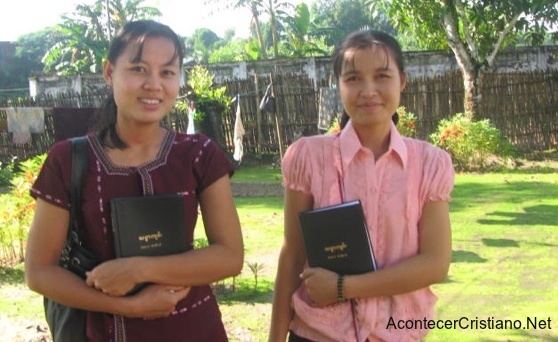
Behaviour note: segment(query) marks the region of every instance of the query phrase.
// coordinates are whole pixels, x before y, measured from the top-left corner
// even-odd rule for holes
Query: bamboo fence
[[[255,75],[250,79],[228,81],[215,86],[226,86],[228,96],[240,98],[240,112],[246,133],[243,138],[244,151],[246,155],[282,155],[287,147],[300,136],[323,133],[317,127],[318,117],[319,87],[330,87],[328,83],[315,85],[305,76],[278,73],[272,74]],[[478,118],[487,118],[521,151],[549,150],[558,145],[558,70],[506,73],[485,73],[482,91],[483,96]],[[77,94],[64,94],[54,97],[30,98],[0,102],[0,161],[5,162],[15,157],[21,160],[48,151],[53,142],[52,107],[99,107],[106,95],[106,90],[97,93]],[[459,71],[432,78],[418,78],[409,80],[401,98],[401,104],[417,116],[417,137],[424,140],[435,130],[439,120],[463,111],[463,81]],[[22,145],[12,144],[12,133],[7,131],[6,108],[38,106],[45,109],[45,132],[33,134],[32,142]],[[234,146],[233,141],[237,102],[233,102],[222,117],[221,124],[225,150],[232,154]],[[188,124],[186,113],[175,110],[164,120],[163,125],[185,133]],[[271,83],[276,103],[276,111],[272,113],[259,110],[260,102],[269,84]]]

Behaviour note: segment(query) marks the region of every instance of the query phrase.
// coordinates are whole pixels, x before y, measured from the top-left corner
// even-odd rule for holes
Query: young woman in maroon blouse
[[[70,204],[69,198],[71,157],[69,140],[56,143],[52,148],[31,193],[38,201],[31,228],[26,253],[26,280],[31,289],[62,304],[87,310],[87,339],[93,341],[228,341],[216,300],[208,284],[238,274],[243,266],[243,243],[239,220],[232,198],[229,179],[234,169],[220,148],[204,135],[188,135],[165,129],[159,124],[173,107],[179,92],[183,52],[181,40],[169,27],[152,21],[135,21],[124,26],[110,46],[108,58],[104,65],[104,78],[113,91],[100,111],[102,116],[98,130],[88,135],[89,161],[82,201],[84,243],[102,263],[88,273],[86,281],[57,265],[66,238]],[[159,257],[135,257],[115,259],[109,202],[112,197],[175,193],[183,195],[187,242],[192,246],[199,205],[209,246],[175,255]],[[133,296],[123,296],[137,283],[153,283]]]

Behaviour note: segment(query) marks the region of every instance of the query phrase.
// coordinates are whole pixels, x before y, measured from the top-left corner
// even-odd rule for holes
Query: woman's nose
[[[362,83],[361,94],[363,96],[374,96],[377,92],[377,87],[376,82],[373,81],[375,80],[366,80]]]
[[[159,89],[161,86],[161,80],[159,76],[155,74],[148,74],[146,77],[144,84],[144,88],[152,90],[153,89]]]

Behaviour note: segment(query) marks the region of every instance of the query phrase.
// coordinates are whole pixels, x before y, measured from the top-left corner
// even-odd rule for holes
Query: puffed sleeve
[[[450,201],[454,183],[454,169],[452,163],[451,156],[445,151],[437,147],[432,146],[428,146],[424,163],[424,169],[423,180],[421,188],[421,196],[423,203],[435,201]]]
[[[311,190],[312,161],[311,159],[313,155],[311,152],[307,137],[302,137],[290,145],[285,154],[281,165],[283,177],[282,186],[288,189],[300,191],[306,194],[310,194]]]
[[[197,150],[194,155],[194,172],[198,180],[198,192],[201,192],[211,184],[225,175],[231,176],[234,171],[234,167],[228,159],[222,149],[212,140],[205,135],[199,134],[199,139],[196,148]]]
[[[46,159],[42,166],[38,176],[30,190],[30,195],[35,199],[40,198],[57,206],[68,210],[70,206],[69,195],[71,164],[71,145],[69,141],[65,140],[54,144],[49,151]]]

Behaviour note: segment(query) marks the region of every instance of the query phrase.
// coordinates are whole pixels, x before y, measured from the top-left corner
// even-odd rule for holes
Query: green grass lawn
[[[456,184],[450,208],[453,234],[453,256],[448,279],[443,283],[432,286],[439,299],[436,309],[436,319],[472,324],[490,321],[495,325],[500,321],[521,322],[524,326],[528,319],[549,322],[552,329],[448,329],[433,329],[425,341],[558,341],[558,256],[558,174],[549,170],[540,173],[524,172],[501,173],[479,175],[463,174],[456,175]],[[215,286],[231,341],[266,341],[270,317],[271,301],[277,258],[282,239],[283,212],[281,198],[237,198],[236,202],[243,227],[246,252],[246,264],[241,274],[234,279],[226,279]],[[14,269],[0,271],[0,322],[17,319],[42,325],[42,303],[39,297],[25,290],[20,266]],[[264,176],[249,168],[240,168],[232,181],[280,181],[279,171],[271,169]],[[248,265],[257,270],[258,283],[255,287],[255,274]]]
[[[499,330],[495,329],[462,329],[454,330],[434,329],[426,341],[521,341],[558,340],[558,292],[555,287],[558,280],[558,175],[554,173],[540,174],[516,173],[510,174],[458,175],[450,209],[453,229],[453,252],[452,263],[447,281],[433,287],[439,298],[436,312],[438,319],[447,320],[465,319],[472,320],[517,320],[523,323],[520,329]],[[542,320],[551,320],[551,329],[523,329],[528,318]]]
[[[280,169],[277,168],[247,167],[241,165],[235,172],[231,180],[233,182],[258,183],[278,183],[281,181],[282,177]]]
[[[463,328],[445,329],[433,329],[425,341],[549,341],[558,340],[558,292],[555,288],[558,280],[558,174],[547,170],[541,173],[522,172],[486,174],[482,175],[460,174],[456,176],[456,184],[450,208],[453,234],[453,252],[452,263],[447,281],[432,287],[439,299],[436,309],[436,319],[453,321],[459,320]],[[265,341],[270,318],[269,305],[275,271],[277,254],[282,238],[282,202],[272,198],[256,199],[238,199],[237,203],[244,230],[247,262],[265,262],[265,280],[269,287],[264,287],[254,294],[253,300],[235,300],[236,295],[245,299],[245,294],[226,293],[221,295],[223,313],[233,341],[244,341],[243,334],[250,334],[254,341]],[[495,329],[500,321],[521,321],[524,327],[528,319],[542,321],[547,324],[550,318],[550,329]],[[240,278],[249,281],[253,274],[245,267]],[[484,322],[493,329],[481,329]]]

